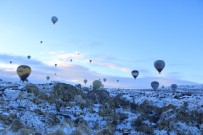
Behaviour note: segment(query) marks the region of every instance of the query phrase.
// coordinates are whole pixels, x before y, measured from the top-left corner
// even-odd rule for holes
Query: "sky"
[[[164,0],[147,0],[143,1],[133,0],[68,0],[23,0],[19,1],[9,0],[0,0],[0,6],[0,78],[11,81],[20,81],[15,69],[20,65],[27,65],[32,68],[32,72],[28,79],[31,83],[47,82],[46,76],[50,76],[52,81],[59,81],[74,84],[80,83],[84,85],[83,80],[88,79],[86,86],[91,85],[93,80],[106,78],[105,87],[124,88],[150,88],[151,81],[159,81],[160,85],[169,86],[173,83],[180,85],[203,84],[203,64],[202,60],[203,40],[203,0]],[[165,61],[166,66],[160,75],[154,67],[154,62],[159,59]],[[135,80],[131,74],[131,70],[139,70],[139,76]],[[58,21],[54,26],[51,20],[52,16],[58,16]],[[31,59],[26,59],[29,54]],[[53,66],[57,62],[57,67]],[[92,63],[88,62],[91,58]],[[43,41],[42,45],[39,41]],[[116,80],[120,80],[118,84]],[[11,65],[9,61],[13,62]]]

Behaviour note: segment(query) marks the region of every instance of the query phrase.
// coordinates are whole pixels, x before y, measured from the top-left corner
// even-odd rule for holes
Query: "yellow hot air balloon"
[[[31,68],[29,66],[25,65],[20,65],[22,66],[18,66],[17,71],[18,76],[20,77],[23,82],[26,81],[27,81],[27,77],[31,74]]]

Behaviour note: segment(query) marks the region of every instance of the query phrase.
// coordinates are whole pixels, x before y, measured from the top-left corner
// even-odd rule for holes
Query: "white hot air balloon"
[[[162,73],[160,72],[164,69],[165,65],[165,62],[162,60],[158,60],[154,62],[154,66],[159,73]]]
[[[52,23],[55,24],[58,20],[59,19],[55,16],[54,15],[51,19]]]
[[[153,81],[152,83],[151,81],[151,87],[154,89],[152,90],[157,90],[159,86],[159,82],[155,81]]]
[[[136,79],[139,74],[139,71],[135,70],[134,69],[131,73],[134,78]]]
[[[176,91],[177,87],[177,85],[176,84],[173,84],[172,83],[171,88],[173,91],[174,93]]]
[[[84,83],[86,84],[87,83],[87,79],[84,79]]]

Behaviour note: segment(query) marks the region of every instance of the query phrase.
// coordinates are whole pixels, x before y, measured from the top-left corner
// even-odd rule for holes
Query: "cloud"
[[[147,70],[140,70],[140,73],[145,75],[141,75],[136,79],[135,80],[132,76],[130,77],[111,76],[107,74],[105,74],[99,73],[95,71],[91,71],[90,68],[84,66],[83,64],[81,65],[75,63],[67,62],[66,57],[67,59],[71,56],[75,57],[75,58],[79,57],[82,59],[86,57],[84,55],[78,56],[73,53],[74,54],[66,54],[62,52],[58,54],[52,53],[54,58],[51,57],[50,60],[45,63],[42,62],[34,59],[26,60],[26,58],[19,56],[12,56],[3,54],[0,54],[0,58],[1,60],[0,65],[0,69],[1,79],[5,79],[14,81],[19,81],[19,77],[17,76],[16,69],[18,65],[18,63],[23,63],[23,62],[30,65],[32,69],[32,72],[28,79],[30,82],[35,83],[43,83],[47,82],[46,80],[46,76],[50,76],[51,77],[50,81],[59,81],[73,84],[80,83],[84,85],[83,80],[86,79],[88,80],[87,85],[88,86],[92,84],[93,80],[106,78],[108,80],[104,83],[105,87],[124,88],[138,89],[143,88],[150,88],[151,86],[150,87],[151,82],[155,80],[160,82],[160,86],[165,85],[163,86],[168,86],[173,83],[175,83],[179,85],[192,85],[196,84],[196,83],[168,77],[154,77],[146,76],[151,73]],[[122,71],[123,72],[131,72],[130,68],[123,67],[119,65],[114,64],[105,62],[93,61],[95,65],[100,66],[107,68],[117,69]],[[7,62],[11,57],[15,62],[11,64]],[[55,67],[54,68],[53,61],[55,64],[56,60],[59,65],[59,66]],[[170,74],[179,74],[175,72],[173,73]],[[118,84],[116,80],[120,80]],[[1,58],[6,58],[4,59]],[[83,61],[85,60],[80,60]]]
[[[108,81],[108,86],[111,87],[119,88],[136,89],[142,89],[144,88],[151,89],[151,82],[154,81],[158,81],[160,84],[160,86],[169,86],[174,83],[176,83],[178,85],[186,85],[184,84],[191,85],[197,85],[198,83],[193,82],[189,81],[181,80],[176,79],[176,80],[168,78],[166,78],[160,77],[162,78],[154,77],[146,77],[134,79],[135,78],[119,77],[110,77],[106,79],[111,81],[109,83]],[[119,83],[116,82],[117,78],[119,81]]]
[[[72,53],[58,52],[50,52],[52,58],[51,59],[49,62],[50,65],[56,63],[61,67],[65,67],[69,66],[73,64],[84,65],[84,66],[90,63],[90,61],[89,63],[90,58],[86,58],[88,57],[84,54],[79,54],[79,56],[77,52]],[[92,61],[91,66],[95,66],[98,67],[111,69],[121,71],[119,72],[127,73],[131,72],[131,69],[123,66],[119,64],[113,63],[115,62],[110,62],[110,59],[104,62],[104,61],[96,59],[91,59]],[[73,61],[73,63],[69,63],[71,58]],[[99,57],[95,57],[93,58],[97,58]],[[75,61],[78,63],[74,63]],[[116,58],[111,57],[114,59]]]

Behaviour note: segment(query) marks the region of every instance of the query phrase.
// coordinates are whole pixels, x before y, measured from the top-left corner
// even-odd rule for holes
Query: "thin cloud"
[[[30,76],[29,76],[28,80],[33,83],[40,83],[47,82],[46,77],[47,75],[51,77],[50,81],[58,81],[70,83],[74,84],[75,83],[80,83],[84,86],[83,80],[88,79],[87,86],[92,85],[92,81],[100,79],[103,81],[103,77],[107,79],[108,80],[104,83],[105,87],[122,88],[138,89],[143,88],[151,88],[150,83],[155,80],[160,82],[160,86],[165,85],[163,86],[168,86],[173,83],[177,83],[179,85],[193,85],[197,83],[195,83],[178,79],[171,78],[157,77],[147,77],[149,76],[142,77],[142,75],[138,76],[137,80],[132,77],[126,77],[112,76],[105,74],[99,73],[91,70],[83,65],[69,64],[71,63],[64,60],[65,61],[58,61],[59,65],[59,67],[54,67],[54,65],[50,64],[46,64],[34,59],[30,60],[29,61],[30,66],[31,64],[32,72]],[[17,77],[16,69],[18,65],[19,64],[9,64],[6,60],[2,63],[0,63],[0,74],[2,75],[2,79],[6,78],[7,79],[19,81],[20,80],[18,76]],[[123,72],[130,72],[130,69],[117,65],[109,63],[101,62],[95,62],[95,66],[96,65],[108,68],[116,68],[120,70],[123,70]],[[18,57],[6,55],[0,55],[0,57],[9,58],[15,58],[16,62],[22,61],[25,59],[22,57]],[[55,61],[56,60],[61,59],[63,57],[69,57],[69,55],[66,55],[62,53],[62,55],[56,55]],[[149,74],[149,70],[140,70],[140,74]],[[51,60],[46,63],[51,63]],[[82,58],[86,58],[83,55]],[[115,81],[119,79],[119,82]]]
[[[68,67],[73,63],[70,63],[70,58],[72,58],[74,62],[75,60],[79,63],[77,64],[89,64],[90,62],[89,63],[90,58],[88,58],[83,54],[72,53],[56,52],[50,52],[50,54],[51,54],[53,58],[49,63],[50,64],[54,65],[52,64],[56,63],[62,67]],[[128,73],[126,72],[131,72],[131,69],[120,65],[118,64],[107,62],[100,61],[96,59],[95,61],[95,59],[91,59],[92,61],[91,65],[100,67],[105,68],[116,69],[120,71],[121,72]]]

